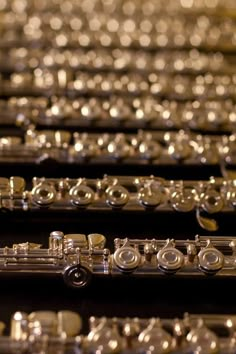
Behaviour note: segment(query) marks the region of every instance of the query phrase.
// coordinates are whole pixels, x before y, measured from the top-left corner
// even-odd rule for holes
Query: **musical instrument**
[[[5,162],[36,163],[41,163],[49,158],[59,163],[77,164],[87,162],[91,164],[103,163],[142,164],[169,165],[181,164],[192,165],[205,165],[228,164],[235,165],[236,138],[235,134],[219,136],[213,135],[204,135],[193,133],[187,133],[183,131],[175,132],[150,132],[140,130],[137,134],[132,134],[116,133],[118,134],[106,133],[101,134],[84,132],[84,133],[73,132],[73,136],[69,131],[59,130],[55,131],[51,130],[36,131],[35,129],[28,129],[24,137],[24,142],[20,137],[14,136],[0,137],[0,162]]]
[[[105,176],[100,179],[96,179],[80,178],[76,179],[64,178],[33,178],[31,189],[26,189],[26,184],[24,179],[20,177],[14,176],[10,178],[0,178],[0,209],[9,211],[20,210],[28,211],[33,210],[39,211],[43,209],[55,211],[59,210],[74,211],[78,210],[103,211],[121,210],[125,212],[135,211],[140,212],[147,211],[156,212],[160,211],[171,212],[196,212],[196,217],[198,222],[201,227],[210,231],[215,231],[218,227],[217,222],[213,219],[206,218],[200,213],[214,214],[220,212],[234,212],[236,202],[235,201],[235,179],[211,178],[205,181],[168,180],[152,176],[148,177],[120,176]]]
[[[217,216],[235,216],[236,196],[236,174],[229,167],[235,165],[236,91],[235,59],[236,47],[236,0],[52,0],[0,0],[0,167],[12,168],[14,172],[3,171],[0,180],[0,206],[1,218],[7,225],[10,236],[14,234],[8,220],[15,218],[22,224],[28,216],[46,217],[56,216],[55,224],[61,224],[60,215],[71,225],[71,216],[92,216],[85,228],[89,228],[94,216],[104,216],[104,221],[100,219],[109,236],[108,218],[113,214],[118,220],[120,216],[137,217],[143,223],[145,212],[155,216],[183,214],[195,215],[199,226],[212,233],[218,229]],[[30,241],[0,248],[0,275],[60,276],[68,287],[83,289],[95,278],[99,285],[112,277],[116,283],[134,280],[142,288],[141,278],[153,278],[155,283],[165,279],[202,279],[225,280],[236,276],[236,237],[224,236],[197,236],[188,240],[189,227],[193,234],[194,225],[185,222],[182,240],[169,238],[132,238],[127,234],[108,243],[103,234],[65,234],[60,231],[52,231],[47,247]],[[185,315],[179,319],[141,318],[90,318],[90,333],[82,333],[82,323],[79,315],[70,311],[17,313],[12,316],[10,336],[1,335],[4,325],[0,323],[0,353],[15,354],[236,354],[235,315]],[[140,165],[148,166],[146,172],[161,165],[167,177],[170,165],[182,172],[180,166],[195,166],[194,170],[207,165],[209,180],[200,180],[199,174],[191,180],[183,173],[179,180],[139,175]],[[45,168],[61,162],[62,175],[49,178],[53,174]],[[90,165],[97,166],[102,177],[89,179]],[[137,165],[131,173],[137,176],[118,176],[125,172],[122,166]],[[84,171],[84,177],[65,178],[65,173],[73,177],[78,167]],[[25,299],[31,296],[30,281],[24,290]],[[210,172],[215,167],[221,170],[223,179]],[[141,301],[148,308],[148,290]],[[29,164],[36,177],[29,181]],[[19,163],[23,168],[20,177],[15,171]],[[55,300],[53,296],[53,288],[49,287],[47,294]],[[160,303],[157,288],[155,303]],[[96,289],[93,301],[98,306]],[[40,177],[44,166],[46,177]],[[227,291],[224,300],[227,304]],[[174,225],[170,224],[172,234]]]
[[[223,131],[229,134],[235,130],[235,104],[233,100],[228,99],[211,99],[207,97],[195,98],[194,101],[188,99],[186,96],[184,100],[177,100],[174,98],[161,97],[144,94],[139,97],[130,97],[117,92],[110,94],[110,97],[99,97],[95,92],[86,97],[83,91],[79,96],[74,97],[62,95],[54,95],[50,100],[46,95],[38,97],[31,97],[25,92],[25,96],[6,98],[0,101],[0,124],[4,126],[15,125],[19,128],[28,129],[33,125],[48,127],[58,127],[66,129],[72,127],[87,129],[115,129],[125,131],[132,129],[161,129],[166,131],[183,129],[185,130],[200,131],[204,133],[210,132],[219,133]],[[80,75],[73,85],[79,90],[78,86],[81,85],[81,92],[84,85],[83,80],[87,83],[87,78]],[[155,88],[155,80],[159,82],[159,78],[154,74],[152,86]],[[181,85],[176,78],[175,86]]]
[[[198,353],[211,354],[233,354],[235,349],[235,328],[236,320],[235,315],[206,315],[202,314],[196,315],[185,313],[183,318],[174,318],[170,319],[154,317],[150,318],[121,318],[93,317],[89,319],[90,328],[88,334],[81,334],[82,320],[80,315],[71,311],[64,310],[59,312],[47,311],[36,311],[29,314],[22,312],[15,312],[11,318],[10,335],[3,335],[4,323],[1,323],[0,350],[2,354],[28,353],[40,353],[55,354],[59,352],[63,354],[69,353],[74,354],[78,353],[85,354],[89,353],[94,354],[98,352],[116,354],[126,353],[133,354],[139,353],[180,354]]]
[[[48,248],[41,248],[41,245],[29,242],[14,244],[10,247],[0,248],[0,273],[29,274],[37,273],[42,275],[61,274],[66,284],[71,287],[82,288],[89,284],[93,276],[114,277],[118,276],[153,277],[159,277],[174,275],[178,277],[200,277],[204,276],[231,277],[236,277],[236,243],[233,237],[224,237],[196,236],[195,240],[153,239],[114,239],[114,249],[105,248],[106,238],[100,234],[89,234],[86,238],[85,234],[69,234],[65,235],[59,231],[55,231],[50,234]]]

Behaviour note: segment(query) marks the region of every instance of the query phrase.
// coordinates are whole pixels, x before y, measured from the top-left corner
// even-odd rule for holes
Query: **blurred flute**
[[[9,97],[8,99],[0,100],[0,123],[3,125],[15,125],[22,128],[31,129],[32,124],[51,127],[66,127],[80,127],[84,129],[93,128],[99,128],[104,130],[109,128],[118,129],[148,129],[177,130],[181,129],[206,132],[210,131],[215,133],[224,131],[230,133],[235,130],[236,118],[234,101],[229,99],[223,100],[211,99],[207,96],[193,101],[189,100],[176,101],[175,99],[167,99],[145,95],[141,97],[131,97],[112,94],[109,98],[102,97],[98,98],[95,94],[90,97],[68,97],[64,95],[60,96],[40,97],[25,96],[21,97]],[[160,87],[162,84],[160,79],[156,74],[152,74],[149,79],[153,82],[153,89]],[[83,79],[87,83],[87,79],[82,75],[77,78],[76,84],[78,91],[81,86],[81,94],[83,90]],[[201,90],[204,85],[200,82],[194,89]],[[171,79],[174,87],[182,84],[177,80],[176,82]],[[93,78],[95,81],[100,79]],[[125,81],[125,77],[121,80]]]
[[[29,242],[14,244],[10,247],[0,248],[0,273],[29,274],[51,275],[61,274],[65,282],[69,287],[80,288],[86,287],[93,277],[125,277],[129,276],[141,278],[146,277],[162,278],[163,275],[181,277],[195,277],[214,276],[218,278],[236,277],[236,241],[234,237],[224,237],[196,236],[194,240],[154,239],[115,239],[113,249],[105,248],[106,238],[100,234],[91,234],[87,236],[83,234],[69,234],[65,235],[60,231],[53,231],[50,235],[48,248],[41,248],[41,245]]]
[[[40,8],[30,1],[30,5],[23,5],[19,7],[5,5],[1,8],[2,12],[2,25],[3,39],[1,43],[1,48],[6,48],[10,46],[29,47],[50,47],[65,48],[77,47],[96,48],[101,47],[108,48],[130,48],[138,50],[154,50],[166,48],[197,48],[209,51],[235,51],[235,45],[234,33],[235,29],[235,5],[233,1],[229,1],[226,5],[221,3],[209,1],[177,2],[168,0],[168,6],[154,2],[133,2],[130,7],[128,1],[116,2],[113,8],[109,7],[102,1],[95,1],[92,6],[85,7],[72,0],[67,10],[57,4],[54,4]],[[21,10],[26,14],[22,20]],[[173,24],[173,16],[175,16],[175,20]]]
[[[197,75],[170,73],[163,72],[159,73],[152,72],[148,76],[144,73],[140,73],[130,72],[126,73],[114,72],[102,72],[95,75],[91,72],[78,71],[62,69],[57,70],[44,68],[37,68],[32,72],[25,72],[13,73],[8,78],[0,77],[1,86],[0,91],[1,95],[5,97],[14,96],[21,96],[46,97],[56,95],[73,97],[74,99],[85,95],[89,97],[97,97],[109,99],[114,96],[133,98],[142,98],[146,96],[153,98],[181,101],[186,100],[205,100],[222,101],[229,99],[234,101],[236,97],[235,86],[236,76],[229,74],[209,74]]]
[[[176,74],[190,74],[194,75],[207,73],[218,74],[235,74],[235,67],[234,56],[226,53],[212,52],[206,53],[195,49],[195,51],[186,49],[178,50],[163,49],[162,51],[154,52],[142,50],[142,54],[138,51],[124,48],[114,52],[109,48],[96,48],[96,50],[85,48],[72,48],[68,49],[60,48],[56,48],[48,49],[45,53],[45,49],[38,48],[24,47],[24,55],[22,55],[22,48],[7,48],[0,54],[0,70],[7,73],[30,72],[34,71],[36,67],[31,65],[32,61],[37,58],[35,61],[40,68],[52,70],[63,70],[69,74],[71,70],[80,70],[97,73],[106,72],[122,73],[123,72],[138,72],[148,74],[154,72],[159,73],[163,72]]]
[[[115,354],[146,354],[150,353],[167,354],[187,354],[191,353],[218,354],[235,354],[235,326],[236,322],[235,315],[207,315],[203,314],[195,315],[185,313],[183,318],[176,318],[168,319],[155,317],[151,318],[128,318],[89,317],[89,334],[81,334],[82,320],[78,313],[67,310],[57,312],[49,311],[36,311],[29,314],[17,311],[11,316],[10,335],[3,335],[4,323],[1,323],[0,350],[4,354],[26,353],[43,354],[75,354],[79,353],[84,354],[106,353]]]
[[[86,162],[95,163],[109,163],[152,164],[171,165],[180,163],[190,165],[207,164],[211,165],[218,164],[236,164],[235,154],[236,148],[236,135],[204,135],[193,133],[187,133],[181,130],[177,132],[150,132],[140,130],[137,134],[111,133],[73,133],[73,136],[69,131],[61,130],[47,130],[37,131],[34,129],[28,129],[23,140],[19,137],[15,136],[6,136],[0,138],[0,162],[41,163],[47,159],[51,159],[60,163],[77,164]]]

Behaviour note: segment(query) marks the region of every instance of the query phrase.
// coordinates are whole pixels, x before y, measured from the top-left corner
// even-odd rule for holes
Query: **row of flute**
[[[227,14],[229,16],[234,14],[235,4],[233,0],[222,0],[212,1],[202,0],[194,1],[190,3],[179,0],[169,0],[168,2],[169,6],[167,10],[165,0],[161,0],[156,4],[155,0],[149,0],[147,4],[143,4],[141,0],[137,0],[129,2],[126,0],[118,0],[114,2],[112,7],[110,8],[104,0],[94,0],[94,6],[82,6],[81,3],[75,0],[71,0],[71,6],[63,6],[63,0],[55,0],[49,3],[44,1],[39,7],[37,0],[31,0],[23,4],[15,3],[14,0],[10,0],[2,3],[2,10],[7,11],[13,11],[17,13],[23,9],[26,11],[41,11],[42,13],[54,10],[69,10],[73,9],[72,13],[77,12],[89,13],[94,11],[94,9],[98,9],[106,11],[110,10],[110,12],[117,11],[124,15],[133,14],[140,13],[144,15],[148,13],[151,14],[159,13],[160,10],[165,11],[174,11],[179,10],[179,11],[187,14],[196,13],[200,13],[203,11],[210,14]]]
[[[236,277],[236,241],[234,237],[218,236],[213,237],[207,236],[197,236],[193,239],[180,240],[168,239],[143,239],[115,238],[113,247],[106,249],[106,237],[101,234],[64,234],[60,231],[53,231],[50,235],[48,248],[42,248],[41,244],[26,242],[0,248],[0,274],[35,274],[44,276],[51,275],[62,275],[64,281],[69,287],[82,288],[89,285],[93,277],[99,278],[122,277],[150,277],[159,278],[164,276],[193,277],[216,276],[222,278]]]
[[[172,1],[168,7],[163,6],[157,6],[155,2],[134,2],[125,1],[109,4],[104,1],[96,1],[90,5],[82,5],[75,1],[65,5],[59,2],[46,6],[39,7],[35,2],[29,1],[30,4],[12,1],[12,6],[7,6],[8,2],[4,2],[1,8],[2,12],[2,48],[17,45],[21,47],[31,46],[38,47],[57,47],[61,48],[70,47],[105,47],[132,48],[142,50],[149,50],[167,48],[199,48],[209,51],[235,51],[235,40],[234,36],[235,28],[235,4],[231,1],[228,8],[217,1],[202,0],[189,2],[180,1],[177,6]]]
[[[200,165],[203,164],[230,164],[231,166],[235,164],[236,134],[216,136],[218,135],[205,135],[193,133],[188,133],[181,130],[177,132],[167,132],[159,131],[153,132],[140,130],[135,134],[127,134],[121,133],[113,134],[104,133],[102,134],[85,132],[81,133],[75,132],[72,135],[69,131],[63,130],[43,130],[39,131],[31,128],[26,131],[23,138],[16,136],[4,136],[0,137],[0,162],[20,162],[24,163],[29,162],[37,164],[44,161],[49,158],[53,159],[60,163],[81,163],[85,162],[96,163],[134,163],[142,164],[146,163],[171,165],[176,163]]]
[[[106,354],[166,354],[170,353],[177,354],[235,354],[236,343],[235,330],[236,320],[235,315],[196,315],[185,313],[183,318],[162,319],[154,317],[149,319],[139,318],[125,318],[89,317],[89,331],[87,335],[81,334],[82,320],[78,313],[66,310],[57,312],[49,311],[36,311],[29,314],[17,311],[11,316],[10,332],[8,336],[2,334],[5,326],[1,323],[0,347],[1,353],[14,354],[59,354],[93,354],[97,353]]]

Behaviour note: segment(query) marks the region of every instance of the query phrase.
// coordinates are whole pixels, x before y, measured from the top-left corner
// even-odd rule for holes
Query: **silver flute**
[[[121,97],[114,95],[108,99],[103,98],[99,98],[95,96],[89,98],[79,97],[74,99],[63,96],[53,96],[50,101],[47,97],[13,97],[4,100],[0,100],[0,105],[1,115],[0,120],[1,124],[15,124],[18,126],[25,126],[34,124],[49,125],[62,125],[69,126],[71,125],[85,127],[89,125],[101,127],[119,127],[122,123],[122,126],[132,128],[146,126],[152,128],[180,129],[186,127],[190,129],[205,130],[217,130],[221,126],[223,130],[232,131],[235,123],[235,103],[229,99],[225,101],[213,100],[208,99],[192,101],[180,102],[173,100],[164,100],[157,97],[145,96],[138,98]],[[79,79],[78,84],[82,84]]]
[[[150,353],[167,354],[235,354],[235,333],[236,315],[212,315],[202,314],[196,315],[185,313],[182,318],[167,319],[158,317],[148,318],[89,317],[89,330],[88,334],[82,334],[82,318],[78,313],[67,310],[57,312],[49,311],[36,311],[29,313],[17,311],[11,316],[10,335],[3,335],[5,325],[1,321],[0,346],[1,353],[6,354],[24,353],[45,354],[93,354],[98,353],[105,354],[146,354]]]
[[[157,97],[147,96],[133,98],[122,96],[112,95],[109,99],[93,96],[89,98],[81,97],[69,98],[63,95],[62,97],[54,96],[50,99],[46,97],[11,97],[0,101],[0,125],[15,125],[29,130],[34,125],[48,126],[50,130],[53,127],[80,127],[85,129],[90,127],[104,129],[110,128],[121,129],[159,129],[169,130],[174,129],[178,130],[183,129],[196,131],[222,133],[223,130],[229,134],[235,131],[236,123],[235,104],[231,99],[223,100],[198,99],[193,101],[181,101],[162,99]],[[79,78],[77,87],[83,89],[83,83]],[[155,81],[156,74],[153,78]]]
[[[6,97],[11,96],[41,96],[46,97],[54,95],[58,95],[76,97],[84,95],[109,98],[114,95],[140,98],[138,97],[148,96],[180,101],[185,100],[205,100],[205,99],[221,101],[227,99],[235,100],[236,96],[235,87],[236,75],[226,74],[215,74],[208,73],[201,75],[181,74],[175,73],[173,74],[164,72],[158,73],[152,72],[148,76],[144,73],[126,72],[128,73],[108,72],[100,72],[95,75],[93,73],[69,69],[59,69],[37,68],[32,72],[26,72],[12,73],[9,78],[0,77],[1,89],[0,94]]]
[[[179,74],[190,74],[194,75],[207,73],[218,74],[235,74],[235,64],[233,55],[220,53],[206,53],[196,50],[170,50],[165,49],[156,53],[143,50],[142,52],[124,48],[113,52],[110,48],[99,48],[95,50],[86,48],[69,48],[71,49],[56,48],[50,49],[46,52],[41,48],[29,48],[24,48],[24,55],[22,55],[22,48],[9,48],[0,54],[0,70],[3,72],[13,73],[22,72],[31,72],[36,69],[36,65],[43,69],[57,69],[76,70],[80,70],[97,73],[100,72],[138,72],[148,74],[154,72],[158,73],[163,72]],[[37,58],[34,67],[30,64]]]
[[[205,213],[209,215],[221,212],[226,213],[234,213],[236,202],[236,180],[232,179],[216,178],[212,177],[208,180],[203,181],[199,180],[192,181],[178,180],[168,180],[153,176],[140,177],[136,176],[105,176],[99,179],[79,178],[75,179],[67,178],[40,178],[34,177],[32,183],[32,187],[26,189],[26,184],[24,179],[17,176],[13,176],[9,179],[4,177],[0,178],[0,209],[12,211],[17,210],[31,211],[29,210],[74,211],[84,210],[93,211],[105,211],[142,212],[146,211],[155,212],[196,212],[196,217],[199,225],[206,230],[213,231],[217,230],[218,226],[216,220],[205,217],[201,213]]]
[[[186,278],[212,276],[219,278],[236,277],[236,239],[232,237],[224,237],[196,236],[194,240],[154,239],[115,239],[113,249],[106,248],[106,237],[101,234],[68,234],[64,235],[62,231],[53,231],[50,235],[48,248],[41,248],[40,244],[28,242],[15,244],[10,247],[0,248],[0,274],[18,274],[62,275],[64,281],[67,286],[80,289],[88,286],[94,276],[106,278],[115,277],[136,277],[140,278],[147,277],[163,278],[164,275]]]
[[[99,163],[105,163],[109,164],[116,163],[144,164],[171,165],[175,164],[200,165],[229,164],[234,165],[236,162],[235,156],[236,146],[236,135],[203,135],[195,133],[189,133],[182,130],[175,132],[169,132],[157,131],[153,132],[140,130],[136,134],[122,133],[93,133],[85,132],[81,133],[75,132],[72,135],[69,131],[63,130],[46,130],[38,131],[33,128],[26,130],[24,138],[13,136],[6,136],[0,137],[0,162],[41,163],[49,158],[61,163],[74,164],[88,162],[96,164]]]

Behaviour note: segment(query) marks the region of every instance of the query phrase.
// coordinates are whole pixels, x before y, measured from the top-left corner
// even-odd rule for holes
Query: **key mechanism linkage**
[[[49,235],[49,248],[44,248],[39,244],[29,242],[14,244],[10,247],[0,248],[0,275],[4,273],[25,274],[31,274],[35,272],[39,275],[46,276],[50,274],[61,274],[67,286],[80,289],[89,285],[93,277],[97,276],[106,278],[115,277],[130,276],[139,278],[148,277],[162,278],[163,275],[190,278],[194,277],[213,276],[222,278],[235,277],[236,273],[235,243],[233,237],[224,237],[196,236],[194,240],[154,239],[126,239],[115,238],[114,243],[114,248],[106,248],[106,239],[104,235],[95,233],[87,235],[81,234],[64,234],[60,231],[54,231]]]
[[[209,217],[209,215],[220,213],[234,213],[236,204],[235,199],[236,182],[234,178],[216,178],[212,177],[207,181],[168,180],[153,176],[146,177],[122,176],[105,176],[100,179],[79,178],[75,179],[67,178],[33,178],[32,187],[25,188],[25,179],[15,176],[9,178],[0,178],[0,209],[5,210],[21,210],[30,211],[51,210],[55,211],[59,210],[68,212],[77,210],[102,211],[116,210],[128,212],[133,211],[139,212],[146,211],[156,212],[160,211],[165,212],[195,212],[198,224],[204,229],[211,231],[216,231],[218,227],[217,221]]]

